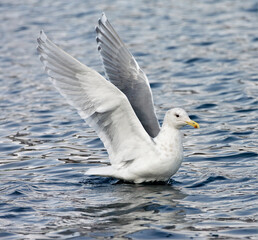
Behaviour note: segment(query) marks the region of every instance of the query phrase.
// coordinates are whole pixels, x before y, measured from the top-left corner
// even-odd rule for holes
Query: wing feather
[[[134,112],[126,96],[110,82],[105,80],[102,76],[92,69],[82,64],[53,43],[47,37],[42,30],[38,42],[38,51],[40,54],[40,59],[44,66],[47,73],[50,77],[50,80],[71,105],[75,107],[80,115],[90,126],[94,128],[106,147],[110,157],[111,163],[118,166],[122,161],[127,161],[129,156],[130,159],[138,157],[141,152],[136,150],[144,146],[146,149],[153,142],[142,126]]]
[[[146,76],[134,58],[116,32],[104,14],[98,22],[98,26],[96,27],[98,48],[100,55],[101,55],[105,70],[108,79],[126,95],[136,114],[145,129],[151,137],[156,137],[160,130],[159,124],[155,113],[152,95],[148,80]]]

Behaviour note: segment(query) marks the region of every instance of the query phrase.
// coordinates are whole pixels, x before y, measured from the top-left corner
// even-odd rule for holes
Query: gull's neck
[[[162,147],[167,148],[171,151],[182,151],[182,141],[181,134],[180,130],[176,128],[171,124],[170,124],[169,120],[165,117],[162,127],[158,135],[154,140],[156,144],[161,146]]]

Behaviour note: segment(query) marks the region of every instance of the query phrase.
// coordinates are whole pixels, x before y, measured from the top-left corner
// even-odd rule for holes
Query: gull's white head
[[[189,117],[185,110],[180,108],[174,108],[170,110],[166,113],[166,115],[167,123],[172,127],[179,129],[184,126],[188,124],[189,125],[193,126],[195,128],[200,128],[198,123],[197,123],[189,118]]]

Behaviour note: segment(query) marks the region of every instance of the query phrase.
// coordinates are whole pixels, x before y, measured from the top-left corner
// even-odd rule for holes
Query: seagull
[[[91,68],[81,63],[56,45],[40,30],[37,49],[40,55],[40,59],[50,80],[63,97],[77,110],[82,119],[95,130],[107,150],[111,165],[91,168],[86,171],[86,175],[93,175],[107,177],[111,177],[125,181],[135,183],[168,181],[179,169],[183,160],[183,147],[180,129],[187,124],[199,129],[199,124],[190,119],[186,111],[181,108],[173,108],[166,112],[162,126],[160,126],[155,113],[151,89],[147,77],[108,20],[103,12],[96,28],[98,50],[102,59],[107,79]]]

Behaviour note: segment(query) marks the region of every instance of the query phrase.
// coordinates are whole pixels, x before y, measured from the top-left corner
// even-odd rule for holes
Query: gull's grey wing
[[[95,130],[107,149],[112,164],[119,165],[123,161],[127,161],[135,158],[142,153],[142,149],[149,149],[151,145],[152,141],[150,137],[144,129],[132,108],[126,96],[117,88],[94,70],[84,65],[65,52],[48,39],[42,30],[38,41],[38,51],[40,54],[40,61],[45,65],[45,70],[50,77],[50,80],[59,91],[68,101],[71,105],[75,107],[82,118]]]
[[[145,129],[151,137],[156,137],[160,131],[160,127],[155,113],[152,95],[148,80],[145,74],[141,69],[134,58],[120,38],[104,14],[103,13],[101,18],[98,22],[98,26],[96,27],[97,37],[98,49],[102,58],[106,74],[109,80],[125,94],[129,100],[137,116]]]

